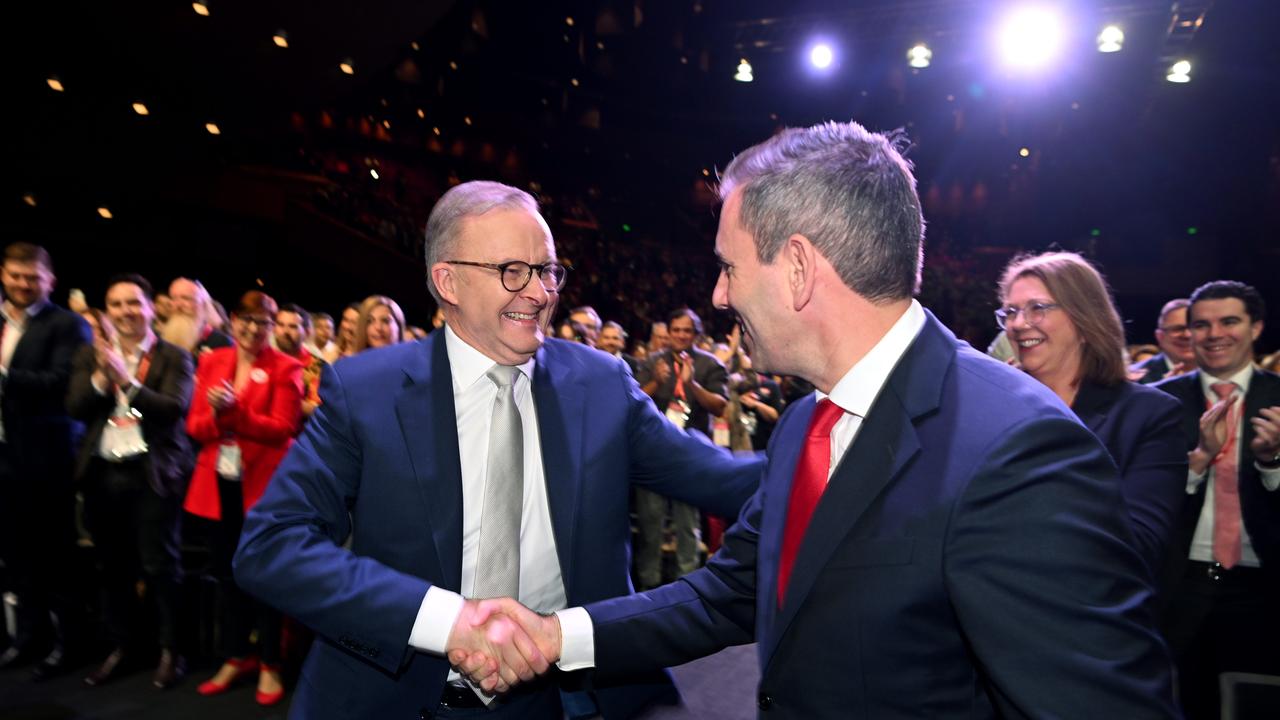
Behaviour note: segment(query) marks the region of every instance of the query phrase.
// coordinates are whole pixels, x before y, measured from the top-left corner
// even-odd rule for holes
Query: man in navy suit
[[[819,392],[790,406],[770,439],[767,475],[707,567],[654,591],[539,617],[506,600],[484,603],[479,612],[500,611],[518,619],[563,669],[594,666],[598,676],[687,661],[730,644],[758,641],[761,676],[758,699],[761,717],[797,718],[1174,717],[1168,656],[1146,608],[1151,588],[1127,527],[1115,469],[1102,446],[1043,385],[958,341],[912,298],[920,279],[923,222],[913,176],[892,139],[852,124],[829,124],[783,132],[737,156],[725,172],[716,248],[722,267],[713,302],[740,314],[746,343],[757,368],[810,379]],[[576,638],[581,613],[590,616],[593,646]],[[454,658],[477,675],[486,670],[460,653]]]
[[[9,590],[17,597],[17,635],[0,659],[0,669],[32,659],[37,650],[50,650],[33,671],[38,679],[66,670],[71,661],[82,608],[72,585],[76,574],[72,569],[76,539],[72,475],[75,447],[84,427],[68,415],[64,403],[75,353],[90,340],[90,330],[84,319],[48,300],[56,280],[50,256],[42,247],[19,241],[6,246],[1,271],[5,298],[0,306],[0,554]]]
[[[1182,402],[1182,423],[1190,441],[1185,499],[1175,523],[1164,584],[1169,603],[1164,629],[1179,669],[1180,697],[1189,718],[1216,718],[1219,709],[1218,678],[1223,671],[1280,674],[1280,664],[1275,649],[1280,642],[1280,624],[1275,611],[1280,602],[1280,448],[1280,376],[1254,367],[1253,346],[1263,329],[1266,312],[1263,299],[1255,288],[1236,281],[1213,281],[1192,293],[1188,315],[1198,370],[1156,385]]]
[[[426,229],[430,289],[444,311],[445,329],[425,339],[343,359],[323,374],[320,406],[246,521],[234,568],[240,586],[315,629],[319,635],[303,669],[290,716],[306,718],[443,717],[480,713],[499,718],[554,718],[589,715],[626,718],[654,700],[674,701],[675,693],[665,673],[652,671],[600,682],[578,674],[557,674],[495,700],[451,673],[445,651],[494,649],[511,638],[521,645],[506,648],[499,690],[548,667],[535,646],[505,617],[481,627],[472,597],[484,597],[494,576],[515,571],[520,600],[544,612],[630,593],[628,500],[632,482],[720,512],[737,512],[759,484],[761,460],[733,457],[673,428],[654,408],[621,361],[583,345],[545,338],[567,270],[558,263],[549,231],[530,195],[499,183],[471,182],[452,189],[434,207]],[[518,500],[513,535],[518,568],[506,556],[486,561],[492,518],[511,507],[489,505],[513,494]],[[523,468],[511,493],[490,495],[485,490],[512,478],[489,473],[509,461]],[[510,461],[512,446],[521,451],[519,461]],[[519,413],[512,428],[510,402]]]
[[[1161,309],[1155,336],[1160,352],[1148,359],[1131,367],[1131,371],[1143,373],[1137,380],[1140,384],[1153,384],[1163,379],[1186,373],[1195,368],[1195,359],[1192,347],[1192,337],[1187,315],[1190,301],[1184,297],[1168,301]]]

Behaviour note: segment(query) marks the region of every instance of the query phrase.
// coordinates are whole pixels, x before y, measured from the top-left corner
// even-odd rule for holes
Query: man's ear
[[[792,298],[793,310],[798,311],[804,308],[811,300],[816,284],[817,261],[816,250],[806,236],[799,234],[793,234],[786,241],[783,247],[781,260],[786,263],[788,287]]]
[[[458,290],[456,286],[458,279],[454,272],[454,268],[449,263],[439,262],[432,266],[430,273],[429,282],[433,282],[443,301],[453,305],[458,305]]]

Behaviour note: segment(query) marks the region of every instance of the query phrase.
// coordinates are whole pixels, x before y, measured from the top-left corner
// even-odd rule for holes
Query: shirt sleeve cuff
[[[1280,467],[1275,467],[1267,468],[1255,463],[1255,467],[1259,470],[1261,477],[1261,481],[1265,489],[1270,492],[1273,492],[1280,488]]]
[[[449,636],[465,602],[461,595],[432,585],[427,591],[420,606],[409,640],[409,645],[415,649],[442,656],[445,654]]]
[[[560,624],[562,641],[561,656],[556,665],[563,671],[573,671],[594,668],[594,628],[590,616],[583,607],[575,607],[555,612]]]
[[[1198,474],[1193,471],[1188,471],[1186,486],[1186,494],[1193,495],[1197,493],[1201,485],[1207,480],[1210,469],[1206,469],[1203,473]]]

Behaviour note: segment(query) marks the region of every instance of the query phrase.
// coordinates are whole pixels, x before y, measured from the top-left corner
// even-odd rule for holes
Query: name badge
[[[240,481],[242,468],[242,458],[240,446],[234,442],[225,442],[220,445],[216,466],[216,471],[219,477],[231,481]]]
[[[685,429],[689,420],[691,410],[689,405],[682,399],[678,398],[674,398],[669,405],[666,411],[666,418],[679,429]]]

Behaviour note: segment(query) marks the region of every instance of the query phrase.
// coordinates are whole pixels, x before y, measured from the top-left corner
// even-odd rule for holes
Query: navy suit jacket
[[[1140,363],[1130,366],[1134,370],[1143,370],[1145,374],[1136,382],[1144,385],[1156,383],[1165,378],[1168,372],[1168,366],[1166,361],[1166,357],[1162,352],[1157,354]]]
[[[1106,387],[1083,381],[1071,408],[1083,423],[1100,439],[1119,469],[1120,487],[1136,546],[1152,578],[1158,578],[1164,566],[1169,544],[1186,498],[1187,460],[1187,440],[1179,403],[1158,390],[1129,382]]]
[[[820,500],[799,550],[783,607],[777,607],[778,560],[792,479],[815,405],[812,395],[791,405],[773,434],[765,479],[708,565],[675,583],[643,594],[586,606],[594,622],[597,672],[603,674],[682,662],[736,642],[759,641],[761,717],[798,718],[1174,717],[1169,658],[1149,616],[1149,584],[1124,519],[1114,466],[1098,441],[1043,384],[960,343],[932,315],[893,371]]]
[[[1260,474],[1255,465],[1255,457],[1249,447],[1256,433],[1248,419],[1256,417],[1262,408],[1280,405],[1280,375],[1254,368],[1244,406],[1244,435],[1239,444],[1241,450],[1238,477],[1242,522],[1263,568],[1273,572],[1280,570],[1280,491],[1270,492],[1263,487]],[[1199,419],[1208,407],[1201,385],[1199,370],[1160,382],[1156,387],[1174,396],[1182,405],[1181,418],[1186,438],[1185,451],[1193,450],[1199,439]],[[1181,577],[1203,506],[1208,482],[1202,483],[1194,495],[1185,495],[1177,525],[1166,571],[1168,580]]]
[[[447,660],[412,650],[406,645],[423,597],[432,584],[457,592],[461,583],[463,496],[451,375],[443,333],[436,333],[421,341],[363,353],[336,363],[322,375],[321,404],[246,520],[234,568],[241,587],[312,627],[319,636],[305,664],[291,715],[310,718],[396,718],[436,710],[449,669]],[[631,592],[629,494],[632,482],[720,513],[736,514],[757,487],[763,462],[755,456],[736,458],[674,428],[656,410],[620,360],[578,344],[549,339],[538,353],[532,386],[557,553],[569,604],[579,605]],[[592,687],[605,717],[625,717],[652,698],[675,695],[668,676],[661,672]],[[350,533],[351,550],[340,547]]]

